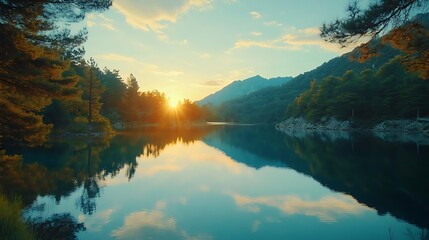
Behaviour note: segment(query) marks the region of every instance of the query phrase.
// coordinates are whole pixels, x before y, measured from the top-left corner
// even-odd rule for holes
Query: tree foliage
[[[305,91],[298,96],[292,104],[290,104],[286,112],[286,117],[300,117],[302,116],[311,121],[317,121],[326,116],[344,120],[352,120],[359,123],[366,123],[377,122],[388,119],[416,118],[417,109],[419,109],[421,115],[429,116],[429,83],[419,78],[414,74],[407,73],[400,62],[400,58],[395,58],[377,71],[368,69],[358,74],[352,71],[348,71],[342,77],[328,77],[319,82],[313,81],[309,90]]]
[[[0,113],[2,117],[0,121],[0,137],[30,143],[43,143],[52,126],[43,123],[41,113],[44,108],[51,102],[52,98],[64,98],[79,94],[75,86],[78,80],[76,76],[63,74],[69,67],[74,58],[82,56],[82,49],[79,49],[80,45],[85,39],[85,30],[73,36],[67,28],[68,24],[82,20],[87,12],[106,9],[111,5],[111,1],[101,0],[93,1],[77,0],[71,1],[35,0],[2,0],[0,4],[0,44],[2,48],[0,55]]]
[[[429,8],[427,1],[423,0],[378,0],[373,2],[365,9],[361,9],[358,5],[357,1],[351,2],[347,9],[348,15],[345,19],[338,19],[328,24],[323,24],[320,29],[322,38],[329,42],[338,43],[344,47],[352,43],[355,43],[362,39],[368,41],[360,47],[361,50],[357,57],[359,60],[364,61],[373,56],[379,53],[379,48],[387,44],[399,49],[404,53],[403,63],[408,70],[418,72],[423,79],[429,78],[429,62],[428,58],[429,54],[429,48],[428,44],[429,34],[428,30],[429,24],[427,12]],[[374,41],[377,37],[381,37],[381,41]]]

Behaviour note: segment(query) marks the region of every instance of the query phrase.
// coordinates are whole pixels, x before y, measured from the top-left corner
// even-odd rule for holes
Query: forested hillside
[[[374,57],[367,61],[362,63],[351,59],[350,56],[356,52],[348,53],[327,62],[315,69],[297,76],[282,86],[269,88],[254,92],[248,95],[224,103],[217,110],[219,120],[226,121],[231,121],[251,123],[268,123],[279,122],[285,118],[285,111],[288,105],[293,102],[298,95],[309,88],[312,81],[319,81],[329,76],[338,77],[342,76],[347,71],[352,70],[357,73],[367,69],[378,69],[396,56],[400,52],[392,48],[385,47],[379,57]]]
[[[425,116],[429,115],[429,82],[418,77],[418,75],[406,71],[401,63],[399,58],[394,58],[377,70],[367,69],[359,73],[351,70],[339,77],[330,76],[325,78],[318,82],[314,81],[310,84],[310,89],[300,94],[288,108],[286,112],[286,118],[291,117],[300,117],[302,116],[311,121],[317,121],[324,116],[332,116],[340,120],[352,120],[356,123],[373,123],[388,119],[407,119],[414,118],[418,115]]]

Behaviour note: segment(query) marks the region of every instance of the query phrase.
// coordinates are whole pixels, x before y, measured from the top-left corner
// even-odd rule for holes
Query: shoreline
[[[275,125],[276,129],[281,131],[289,129],[317,130],[326,131],[326,130],[343,131],[352,132],[361,131],[377,133],[377,132],[382,133],[410,133],[421,134],[429,136],[429,122],[425,122],[413,120],[406,119],[398,120],[386,120],[382,122],[375,124],[370,127],[356,127],[352,121],[340,121],[334,118],[323,117],[317,122],[310,122],[301,117],[297,118],[289,118]]]

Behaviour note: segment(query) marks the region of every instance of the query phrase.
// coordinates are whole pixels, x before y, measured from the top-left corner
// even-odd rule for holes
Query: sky
[[[137,78],[141,91],[158,90],[165,93],[174,102],[185,98],[195,101],[217,91],[234,81],[260,75],[266,78],[293,76],[309,71],[351,49],[342,49],[337,45],[324,42],[319,36],[319,26],[345,16],[349,0],[327,0],[323,1],[309,0],[137,0],[115,0],[110,10],[100,13],[90,13],[85,19],[84,24],[88,30],[88,40],[85,44],[86,58],[93,57],[101,68],[117,69],[125,81],[131,73]]]

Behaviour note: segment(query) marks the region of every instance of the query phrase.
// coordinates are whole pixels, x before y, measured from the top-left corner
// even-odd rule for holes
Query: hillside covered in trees
[[[374,38],[368,43],[356,48],[351,52],[333,59],[310,71],[297,76],[282,86],[263,89],[226,102],[216,109],[218,120],[248,123],[272,123],[279,122],[286,118],[302,116],[309,120],[314,121],[323,116],[350,119],[366,122],[374,122],[393,119],[415,118],[417,114],[424,116],[429,115],[429,109],[427,104],[429,81],[427,81],[429,63],[427,57],[427,38],[429,34],[429,14],[419,14],[413,20],[392,30],[381,38]],[[405,34],[414,36],[408,39]]]
[[[351,120],[355,122],[379,122],[388,119],[407,119],[414,118],[419,114],[423,116],[429,115],[429,83],[416,75],[406,71],[398,58],[394,58],[389,62],[385,64],[378,70],[368,69],[356,74],[352,69],[339,77],[330,76],[325,78],[318,82],[314,81],[310,84],[310,88],[299,95],[289,106],[286,112],[286,117],[300,117],[302,116],[311,121],[316,121],[325,116],[331,116],[341,120]]]
[[[267,88],[248,94],[248,95],[225,102],[220,107],[215,109],[218,115],[219,120],[252,123],[273,123],[281,121],[285,118],[285,111],[288,105],[293,102],[297,96],[309,88],[312,81],[319,81],[330,76],[339,77],[351,70],[358,73],[367,69],[377,69],[395,57],[399,52],[392,48],[385,48],[382,54],[367,61],[362,63],[351,59],[353,52],[345,54],[339,57],[335,58],[308,72],[301,74],[279,87],[273,87]]]

